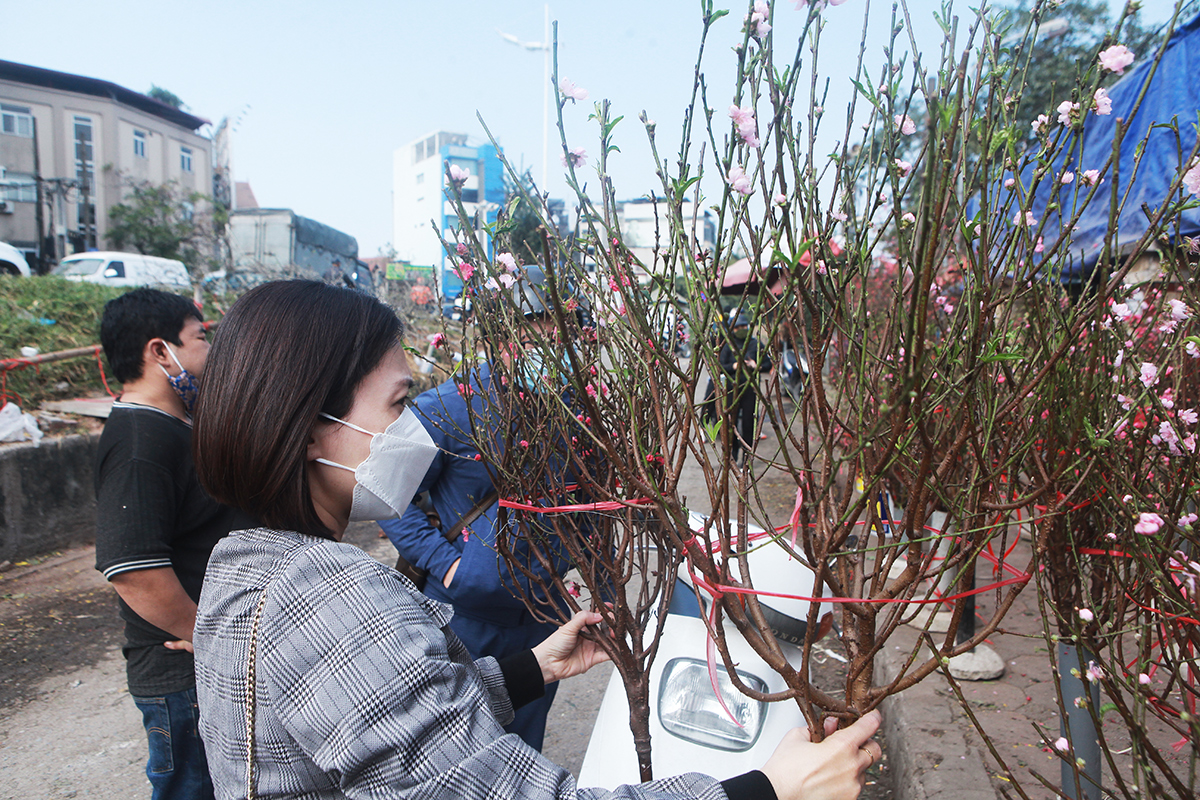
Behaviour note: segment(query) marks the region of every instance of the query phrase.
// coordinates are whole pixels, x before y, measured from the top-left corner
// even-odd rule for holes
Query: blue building
[[[462,281],[455,272],[439,236],[452,244],[466,240],[450,190],[447,172],[452,165],[469,174],[461,190],[463,205],[487,253],[492,255],[492,243],[482,228],[483,223],[494,222],[505,198],[504,169],[495,147],[490,144],[470,145],[466,134],[437,131],[395,150],[393,157],[393,243],[397,259],[415,266],[431,266],[438,277],[438,287],[443,299],[455,298],[462,292]]]

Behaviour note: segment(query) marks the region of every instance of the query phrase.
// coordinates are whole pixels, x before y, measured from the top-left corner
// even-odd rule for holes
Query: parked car
[[[22,252],[8,244],[0,242],[0,274],[16,275],[28,277],[31,273],[27,262]]]
[[[191,280],[186,266],[181,261],[133,253],[98,251],[75,254],[63,259],[51,273],[72,280],[115,286],[156,286],[174,289],[191,289]]]

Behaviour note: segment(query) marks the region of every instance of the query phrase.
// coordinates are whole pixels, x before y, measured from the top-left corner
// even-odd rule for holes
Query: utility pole
[[[498,34],[507,41],[529,51],[543,51],[542,107],[542,161],[539,188],[541,192],[547,191],[548,169],[549,108],[551,53],[552,45],[550,37],[550,18],[548,4],[544,4],[544,37],[542,42],[524,42],[514,35],[497,30]]]
[[[37,261],[36,273],[41,274],[48,272],[45,248],[46,238],[44,234],[44,212],[43,208],[44,200],[43,181],[40,166],[40,153],[38,139],[38,122],[36,116],[31,115],[32,119],[34,177],[36,193],[35,223],[37,234]],[[53,253],[50,258],[53,260]]]

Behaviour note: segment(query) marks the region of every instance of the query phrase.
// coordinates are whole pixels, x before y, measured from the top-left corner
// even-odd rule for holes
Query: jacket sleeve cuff
[[[425,569],[432,575],[443,581],[451,567],[463,554],[452,544],[439,534],[436,538],[437,542],[435,546],[430,548],[423,560]]]
[[[770,781],[764,773],[759,770],[755,770],[720,782],[729,800],[777,800],[777,795]]]
[[[532,650],[524,650],[497,660],[514,709],[515,710],[545,695],[545,684],[540,667]]]

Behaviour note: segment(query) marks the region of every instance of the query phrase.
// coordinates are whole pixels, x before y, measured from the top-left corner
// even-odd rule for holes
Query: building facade
[[[670,216],[666,199],[651,200],[648,196],[636,199],[617,202],[615,206],[616,218],[624,244],[641,264],[639,278],[649,273],[661,273],[665,268],[658,256],[658,251],[668,249],[670,242]],[[689,233],[699,250],[712,250],[715,245],[715,234],[716,228],[714,215],[707,209],[697,210],[693,201],[684,200],[681,207],[681,214]]]
[[[476,233],[487,252],[491,255],[491,244],[481,226],[483,222],[494,222],[505,198],[504,169],[495,147],[490,144],[475,146],[467,145],[468,135],[437,131],[395,150],[393,156],[393,245],[397,260],[416,267],[433,267],[442,297],[456,297],[462,291],[462,282],[452,269],[438,234],[452,242],[459,241],[459,220],[456,207],[446,196],[448,186],[447,169],[454,166],[469,173],[461,192],[467,216],[476,221]]]
[[[24,251],[32,267],[36,262],[43,273],[60,258],[81,251],[105,247],[111,206],[121,202],[132,183],[177,184],[182,194],[212,192],[211,140],[197,133],[209,121],[110,82],[0,60],[0,239]]]

